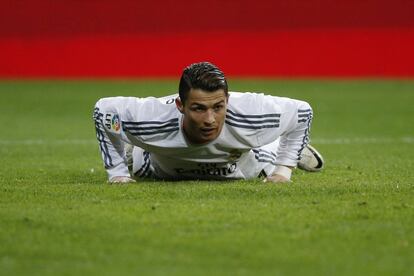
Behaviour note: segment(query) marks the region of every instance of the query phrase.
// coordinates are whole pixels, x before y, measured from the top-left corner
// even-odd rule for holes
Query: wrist
[[[128,167],[122,162],[110,168],[107,168],[108,179],[110,180],[112,178],[121,176],[130,177],[130,174],[128,170]]]
[[[292,172],[292,168],[287,166],[279,165],[278,165],[273,173],[284,177],[289,180],[290,180]]]

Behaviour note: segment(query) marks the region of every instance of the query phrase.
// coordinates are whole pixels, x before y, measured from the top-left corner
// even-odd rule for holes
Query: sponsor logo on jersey
[[[226,164],[223,166],[219,166],[222,164],[212,163],[198,163],[196,168],[176,168],[174,169],[177,174],[187,174],[201,176],[226,176],[231,174],[235,172],[237,168],[237,164],[235,161],[234,163]]]

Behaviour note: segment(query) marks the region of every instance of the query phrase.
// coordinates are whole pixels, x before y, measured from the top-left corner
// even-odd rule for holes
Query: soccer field
[[[144,182],[126,185],[108,185],[96,141],[92,113],[95,102],[104,96],[162,96],[176,92],[177,81],[143,81],[0,81],[0,113],[2,124],[0,134],[0,275],[414,275],[414,81],[394,80],[317,81],[313,80],[229,80],[230,89],[237,91],[257,91],[307,100],[314,108],[314,119],[311,134],[312,143],[324,156],[327,168],[321,173],[294,172],[293,182],[287,185],[264,184],[260,180],[227,182],[188,181],[182,182]]]

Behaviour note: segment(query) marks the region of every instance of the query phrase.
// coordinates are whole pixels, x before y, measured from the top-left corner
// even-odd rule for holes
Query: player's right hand
[[[136,182],[135,180],[129,177],[125,176],[115,176],[110,179],[109,178],[109,183],[112,184],[120,184],[131,183]]]

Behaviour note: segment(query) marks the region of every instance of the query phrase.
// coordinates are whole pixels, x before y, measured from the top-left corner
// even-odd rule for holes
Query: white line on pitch
[[[316,144],[381,144],[402,143],[407,143],[409,144],[414,143],[414,137],[396,137],[392,138],[380,137],[357,137],[353,138],[315,138],[311,139],[311,143]]]

